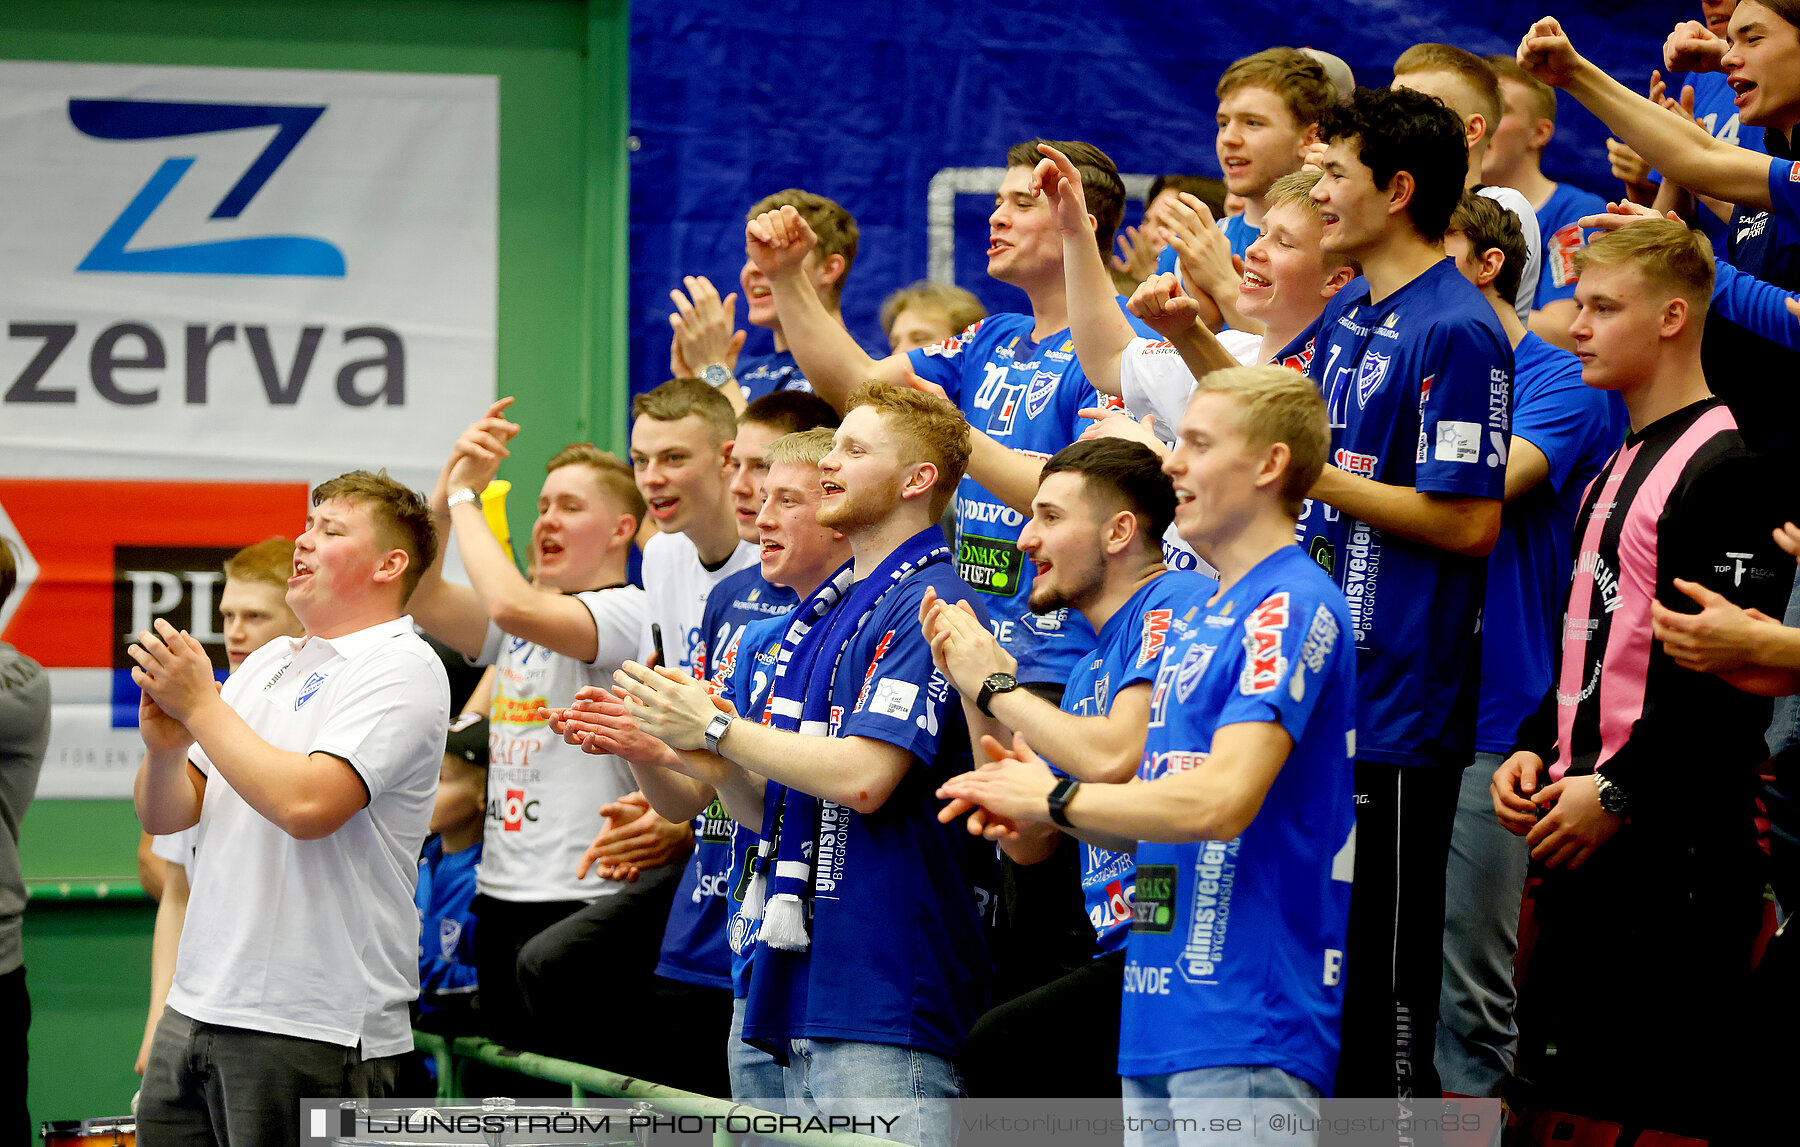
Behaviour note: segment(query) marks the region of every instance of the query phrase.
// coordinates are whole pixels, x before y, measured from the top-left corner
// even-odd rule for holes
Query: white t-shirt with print
[[[1197,385],[1194,375],[1173,345],[1166,341],[1134,338],[1120,357],[1121,396],[1130,415],[1141,421],[1146,415],[1155,414],[1153,433],[1168,446],[1173,444],[1177,426]],[[1226,350],[1243,365],[1255,365],[1263,336],[1228,328],[1215,336]]]
[[[365,1059],[400,1054],[413,1047],[407,1004],[418,995],[418,913],[413,901],[418,859],[433,806],[449,715],[449,687],[441,661],[403,616],[338,638],[276,639],[252,654],[223,685],[222,697],[264,741],[287,752],[330,754],[350,763],[369,792],[369,803],[332,834],[319,840],[297,840],[258,813],[238,794],[197,744],[188,757],[207,778],[190,881],[191,893],[168,1006],[196,1021],[360,1047]]]
[[[635,656],[645,603],[645,592],[631,585],[573,594],[591,612],[598,636],[595,658],[588,664],[503,632],[490,622],[478,663],[497,665],[489,728],[490,754],[483,858],[476,883],[479,893],[512,903],[587,900],[630,893],[632,885],[596,878],[576,879],[581,856],[603,827],[598,810],[636,788],[628,766],[615,755],[593,755],[568,744],[537,715],[540,707],[570,705],[578,689],[590,685],[612,687],[614,670]]]

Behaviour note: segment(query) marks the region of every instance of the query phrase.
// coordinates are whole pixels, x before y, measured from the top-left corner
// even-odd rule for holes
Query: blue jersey
[[[1127,688],[1154,680],[1173,617],[1192,599],[1209,597],[1218,587],[1213,579],[1197,573],[1170,571],[1148,582],[1111,616],[1101,631],[1098,646],[1079,664],[1063,695],[1061,709],[1077,716],[1090,717],[1109,713],[1114,699]],[[1082,882],[1086,905],[1102,954],[1122,949],[1131,919],[1135,864],[1133,856],[1081,842]],[[1040,753],[1056,767],[1054,746]]]
[[[1502,499],[1508,445],[1512,351],[1491,305],[1446,259],[1374,305],[1365,279],[1354,280],[1325,305],[1309,373],[1319,381],[1329,407],[1334,464],[1351,474],[1423,492]],[[1465,557],[1387,533],[1314,500],[1301,513],[1300,544],[1337,581],[1349,603],[1360,699],[1361,755],[1370,760],[1400,765],[1465,764],[1472,752],[1478,688],[1477,630],[1485,589],[1486,559]]]
[[[971,425],[1014,451],[1045,459],[1077,439],[1087,423],[1076,412],[1106,403],[1081,371],[1068,330],[1062,328],[1039,343],[1031,341],[1034,319],[1025,314],[999,314],[974,323],[958,337],[910,352],[910,362],[918,377],[938,384],[962,410]],[[1093,646],[1097,636],[1079,612],[1065,608],[1036,616],[1027,606],[1034,571],[1016,545],[1025,517],[1004,504],[976,481],[964,476],[956,496],[958,574],[980,595],[999,641],[1020,663],[1019,679],[1028,682],[1065,682],[1079,657]],[[1132,318],[1140,334],[1157,337]]]
[[[723,989],[731,986],[731,957],[727,939],[731,910],[730,870],[738,848],[738,828],[716,800],[694,820],[695,848],[673,897],[656,974],[691,984]],[[759,567],[749,567],[721,580],[708,595],[694,658],[694,673],[722,690],[744,653],[738,638],[751,624],[775,619],[777,637],[797,599],[793,591],[764,581]]]
[[[467,1008],[472,1004],[477,985],[473,938],[476,921],[471,909],[482,852],[480,841],[454,853],[444,853],[442,838],[434,835],[425,842],[420,861],[414,899],[421,918],[419,965],[421,1015],[453,1008]]]
[[[1536,212],[1543,245],[1542,268],[1533,304],[1534,309],[1540,309],[1552,302],[1573,298],[1577,277],[1575,255],[1593,233],[1578,226],[1578,219],[1605,212],[1606,202],[1597,195],[1566,184],[1558,184],[1550,197]]]
[[[919,604],[928,586],[944,601],[979,600],[945,562],[921,569],[889,590],[844,650],[832,688],[831,735],[870,738],[901,747],[913,756],[912,766],[882,807],[867,815],[824,801],[816,848],[810,949],[796,953],[759,946],[751,967],[744,1038],[784,1056],[791,1038],[825,1038],[909,1046],[954,1059],[973,1024],[985,1007],[989,964],[974,887],[993,851],[958,825],[939,824],[936,787],[971,766],[970,751],[960,699],[934,667],[918,621]]]
[[[1173,845],[1144,842],[1138,848],[1136,898],[1128,945],[1120,1034],[1120,1075],[1141,1076],[1228,1065],[1272,1065],[1330,1092],[1338,1054],[1343,992],[1341,976],[1354,852],[1353,756],[1356,694],[1345,601],[1333,582],[1291,545],[1269,555],[1211,602],[1197,598],[1175,616],[1155,681],[1140,780],[1148,782],[1205,765],[1217,729],[1242,722],[1279,722],[1294,744],[1253,821],[1237,839]]]
[[[811,393],[813,388],[803,375],[793,355],[788,351],[775,351],[769,354],[740,359],[733,372],[747,403],[770,393],[781,390],[794,390]]]
[[[1585,487],[1624,440],[1629,421],[1619,395],[1584,386],[1579,359],[1529,333],[1516,348],[1512,422],[1513,444],[1524,439],[1543,453],[1550,467],[1545,480],[1504,507],[1499,538],[1490,556],[1481,652],[1481,700],[1475,748],[1483,752],[1507,752],[1513,747],[1520,722],[1536,711],[1551,684],[1556,619],[1568,586],[1574,521]]]
[[[1702,363],[1712,390],[1729,405],[1748,447],[1775,457],[1790,468],[1800,463],[1800,392],[1790,383],[1800,369],[1800,360],[1784,338],[1769,339],[1735,315],[1716,307],[1708,313],[1702,346]],[[1745,274],[1789,293],[1800,289],[1800,216],[1792,209],[1794,156],[1772,135],[1765,138],[1777,155],[1770,161],[1769,190],[1778,210],[1762,211],[1739,204],[1732,219],[1728,261]]]
[[[791,618],[783,616],[750,622],[739,631],[720,675],[715,677],[741,716],[767,724],[764,710],[772,689],[782,641]],[[730,903],[726,906],[731,918],[726,927],[737,927],[735,912],[742,903],[751,875],[751,864],[761,837],[758,832],[736,823],[724,885],[729,891]],[[755,947],[748,935],[735,937],[731,947],[731,984],[735,997],[746,995],[751,959]]]
[[[738,632],[751,622],[768,618],[785,616],[797,603],[797,597],[791,589],[765,581],[759,564],[735,572],[718,582],[709,593],[704,607],[692,664],[694,676],[710,682],[721,677],[714,672],[717,655],[709,655],[709,651],[724,652]]]

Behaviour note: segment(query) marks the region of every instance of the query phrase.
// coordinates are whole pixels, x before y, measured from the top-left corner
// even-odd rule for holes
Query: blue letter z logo
[[[127,244],[196,160],[192,156],[167,159],[80,263],[77,270],[154,273],[343,277],[346,261],[337,247],[321,239],[303,236],[260,236],[128,251]],[[324,106],[247,105],[154,101],[70,99],[69,114],[73,125],[84,134],[101,139],[134,140],[170,138],[262,127],[277,127],[276,135],[211,213],[214,219],[237,218],[323,112]]]

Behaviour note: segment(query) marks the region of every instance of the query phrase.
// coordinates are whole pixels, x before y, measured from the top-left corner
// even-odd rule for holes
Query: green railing
[[[583,1106],[591,1096],[641,1101],[669,1114],[719,1118],[777,1116],[772,1113],[727,1100],[690,1093],[650,1081],[544,1055],[506,1048],[480,1037],[466,1036],[452,1039],[426,1032],[414,1031],[416,1050],[431,1057],[436,1064],[440,1103],[454,1103],[467,1094],[463,1086],[464,1068],[471,1061],[499,1068],[530,1078],[568,1086],[572,1106]],[[895,1147],[891,1141],[849,1132],[791,1131],[757,1132],[759,1138],[794,1144],[798,1147]],[[715,1147],[731,1147],[736,1137],[722,1126],[714,1134]]]

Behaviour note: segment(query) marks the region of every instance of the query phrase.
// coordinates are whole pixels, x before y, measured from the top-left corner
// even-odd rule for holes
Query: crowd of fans
[[[1791,1076],[1794,975],[1776,925],[1800,898],[1787,760],[1800,681],[1793,500],[1800,291],[1800,3],[1713,0],[1672,32],[1648,98],[1596,69],[1552,18],[1530,27],[1514,59],[1420,43],[1395,61],[1391,86],[1357,86],[1335,56],[1278,46],[1234,62],[1218,82],[1218,181],[1163,176],[1131,229],[1115,164],[1088,142],[1029,140],[1010,148],[989,223],[988,274],[1024,292],[1019,312],[987,315],[967,290],[925,281],[893,292],[880,311],[891,354],[874,356],[846,331],[837,302],[858,255],[856,220],[826,196],[788,188],[749,206],[738,293],[693,276],[672,292],[670,380],[632,402],[629,461],[577,444],[548,462],[522,574],[489,525],[480,497],[523,428],[500,399],[457,439],[428,498],[363,471],[321,484],[300,539],[257,544],[228,562],[222,605],[232,671],[219,693],[198,643],[161,622],[134,645],[146,755],[135,801],[164,870],[138,1126],[145,1142],[295,1142],[299,1097],[404,1092],[409,1024],[498,1041],[796,1115],[882,1114],[885,1135],[919,1145],[954,1141],[943,1097],[1112,1095],[1164,1115],[1225,1097],[1305,1114],[1323,1097],[1504,1097],[1518,1142],[1752,1142],[1753,1105],[1720,1104]],[[1542,173],[1561,90],[1606,122],[1616,186],[1604,197]],[[489,675],[465,701],[416,629]],[[738,302],[775,351],[743,358]],[[1194,1130],[1134,1142],[1229,1143]],[[468,584],[441,576],[453,536]]]

